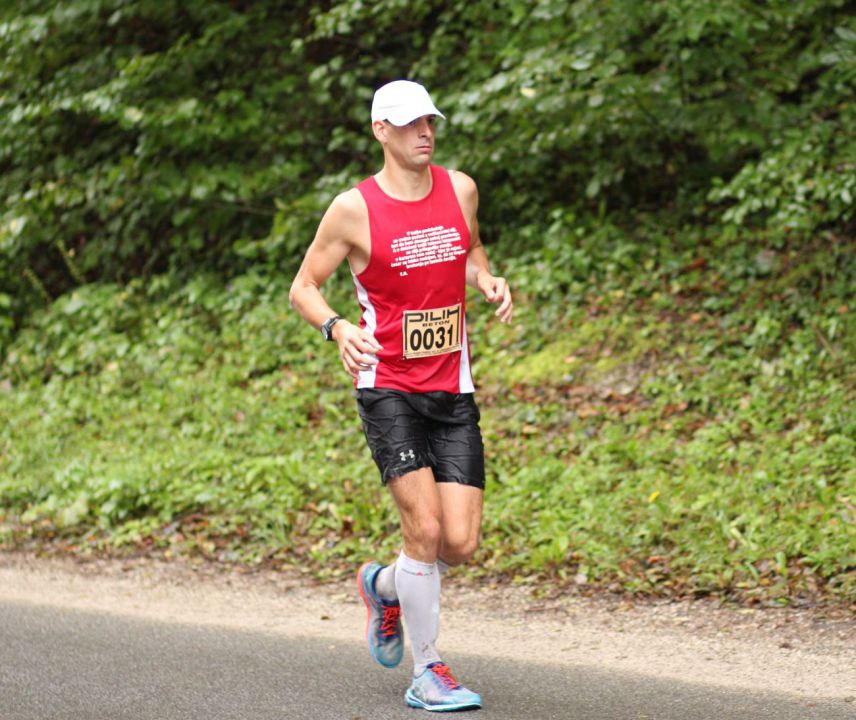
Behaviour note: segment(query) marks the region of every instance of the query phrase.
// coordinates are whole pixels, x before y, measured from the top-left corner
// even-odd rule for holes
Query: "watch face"
[[[332,340],[332,326],[341,318],[338,316],[334,316],[326,321],[321,327],[321,332],[324,339],[328,341]]]

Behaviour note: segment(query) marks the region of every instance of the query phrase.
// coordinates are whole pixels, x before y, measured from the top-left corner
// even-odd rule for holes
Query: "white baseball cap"
[[[379,120],[385,120],[397,126],[403,126],[420,117],[427,115],[435,115],[445,119],[444,115],[434,105],[425,87],[418,83],[406,80],[396,80],[382,86],[375,92],[372,104],[371,113],[372,122]]]

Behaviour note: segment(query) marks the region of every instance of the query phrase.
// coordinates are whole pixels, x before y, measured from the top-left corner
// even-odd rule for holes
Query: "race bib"
[[[433,356],[453,352],[461,349],[462,308],[461,303],[443,308],[415,311],[404,311],[403,316],[403,340],[404,358],[411,359]]]

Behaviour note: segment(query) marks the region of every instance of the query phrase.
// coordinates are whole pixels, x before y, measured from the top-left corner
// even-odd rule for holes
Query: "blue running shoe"
[[[482,704],[480,695],[469,690],[460,684],[451,672],[448,666],[441,662],[436,662],[429,665],[422,674],[415,678],[405,694],[406,703],[411,707],[434,711],[451,711],[480,708]]]
[[[387,668],[396,668],[402,660],[404,643],[401,615],[401,608],[398,601],[388,601],[379,597],[375,590],[375,578],[383,566],[377,562],[367,562],[359,570],[357,580],[361,596],[367,608],[367,643],[372,657],[381,665]]]

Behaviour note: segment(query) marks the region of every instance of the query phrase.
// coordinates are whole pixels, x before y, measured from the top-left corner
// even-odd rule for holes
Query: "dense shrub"
[[[481,185],[480,225],[494,261],[511,279],[518,302],[514,326],[497,327],[483,302],[468,307],[488,455],[489,503],[478,572],[522,579],[531,574],[565,585],[682,595],[715,592],[751,601],[804,602],[825,593],[853,603],[856,468],[853,438],[856,254],[854,243],[856,28],[850,2],[828,1],[546,0],[252,2],[204,0],[0,0],[0,518],[0,547],[44,542],[80,554],[125,548],[198,553],[221,560],[296,562],[321,572],[349,572],[370,545],[392,551],[398,541],[389,499],[376,481],[337,357],[287,305],[288,282],[331,196],[376,168],[380,155],[367,129],[372,88],[402,75],[426,82],[450,120],[439,124],[438,162],[467,170]],[[355,312],[345,271],[326,288],[337,308]]]
[[[439,161],[469,170],[483,186],[482,225],[486,239],[510,237],[536,248],[547,227],[571,228],[581,213],[633,224],[635,212],[668,210],[681,220],[707,216],[737,227],[749,222],[807,235],[820,226],[841,229],[853,218],[854,174],[853,103],[856,36],[852,14],[843,0],[764,3],[661,0],[652,3],[540,0],[326,2],[32,0],[0,6],[0,199],[0,341],[5,343],[31,308],[89,280],[123,281],[168,270],[189,274],[200,266],[229,276],[260,262],[278,271],[293,268],[329,198],[375,166],[379,157],[367,130],[367,111],[374,86],[403,75],[426,81],[451,119],[441,130]]]

